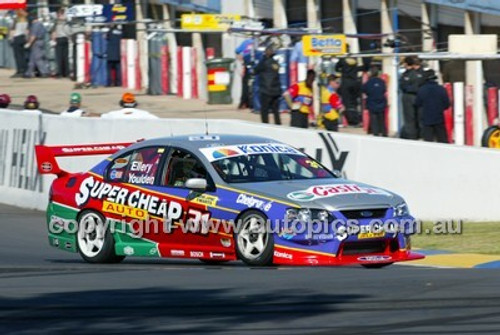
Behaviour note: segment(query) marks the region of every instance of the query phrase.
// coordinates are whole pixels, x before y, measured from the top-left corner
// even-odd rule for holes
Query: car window
[[[244,155],[220,159],[212,162],[212,165],[223,180],[229,183],[240,183],[298,179],[336,178],[329,171],[313,159],[309,157],[300,155],[266,153],[262,154]]]
[[[173,149],[167,162],[166,168],[164,170],[162,180],[162,185],[173,187],[184,187],[186,180],[193,178],[201,178],[209,180],[207,172],[205,168],[199,160],[190,152],[180,149]]]
[[[155,185],[156,177],[161,158],[166,149],[162,147],[148,147],[144,148],[138,149],[124,156],[115,159],[110,166],[107,176],[109,181],[116,182],[122,182],[140,185]]]

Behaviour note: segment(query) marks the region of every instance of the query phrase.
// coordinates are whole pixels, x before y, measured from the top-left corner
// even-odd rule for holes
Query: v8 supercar
[[[385,190],[340,178],[304,153],[286,144],[262,137],[226,135],[208,135],[159,138],[133,143],[60,146],[36,146],[39,173],[58,175],[51,187],[47,212],[50,245],[60,249],[79,253],[84,260],[94,263],[118,262],[130,256],[194,258],[210,263],[216,263],[240,259],[250,265],[284,264],[289,265],[336,265],[359,264],[369,267],[381,267],[396,262],[418,259],[424,256],[411,251],[410,238],[414,223],[403,198]],[[85,173],[69,173],[58,167],[56,156],[113,154]]]

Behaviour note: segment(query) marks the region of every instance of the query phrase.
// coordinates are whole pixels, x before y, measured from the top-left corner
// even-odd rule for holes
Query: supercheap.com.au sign
[[[302,40],[303,44],[303,52],[305,56],[312,56],[335,55],[342,55],[346,53],[346,39],[345,35],[339,34],[334,35],[307,35],[303,36]]]
[[[0,0],[0,9],[4,10],[5,9],[25,9],[26,7],[26,0]]]

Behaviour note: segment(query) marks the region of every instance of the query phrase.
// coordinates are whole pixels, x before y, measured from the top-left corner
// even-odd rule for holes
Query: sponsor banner
[[[377,188],[369,187],[365,187],[354,184],[333,184],[329,185],[318,185],[312,186],[305,190],[298,191],[292,192],[287,195],[288,198],[295,201],[312,201],[317,199],[351,194],[385,195],[390,196],[391,194],[383,190]]]
[[[82,18],[91,23],[108,23],[112,22],[116,23],[133,21],[134,17],[133,9],[131,5],[123,4],[108,4],[104,5],[96,4],[92,5],[88,4],[89,5],[74,5],[67,10],[67,15],[69,19],[78,18]]]
[[[288,154],[305,156],[305,154],[298,150],[288,145],[279,143],[258,143],[254,144],[247,144],[226,146],[205,148],[199,149],[207,159],[212,162],[217,160],[245,155],[260,154],[268,153],[283,154]]]
[[[347,53],[346,44],[346,36],[341,34],[334,35],[306,35],[302,37],[303,51],[304,56],[312,56],[335,55],[342,55]]]
[[[253,196],[248,195],[244,194],[239,194],[236,201],[237,204],[241,204],[246,206],[249,208],[253,208],[261,210],[267,212],[272,208],[273,202],[271,201],[262,200]]]
[[[148,215],[146,210],[136,208],[115,203],[104,200],[103,202],[102,211],[106,213],[116,214],[119,215],[137,219],[142,220],[146,219]]]
[[[181,17],[181,29],[204,30],[218,30],[223,31],[229,29],[234,22],[242,20],[240,15],[226,14],[182,14]]]
[[[26,7],[26,0],[0,0],[0,10],[4,10],[21,9],[25,9]]]

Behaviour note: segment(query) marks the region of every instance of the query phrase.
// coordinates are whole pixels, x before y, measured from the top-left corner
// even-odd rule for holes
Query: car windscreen
[[[320,164],[308,156],[291,154],[277,153],[265,153],[261,154],[244,155],[220,159],[212,162],[212,165],[223,180],[228,183],[242,183],[272,181],[306,179],[335,178],[334,175]]]

